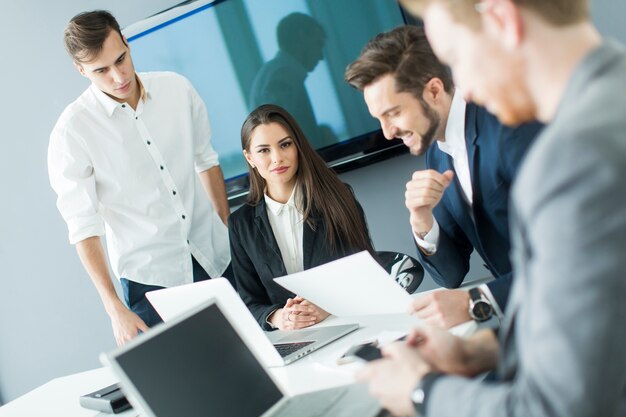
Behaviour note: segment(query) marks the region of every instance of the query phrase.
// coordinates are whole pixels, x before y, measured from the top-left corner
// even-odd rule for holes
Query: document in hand
[[[343,316],[372,315],[406,313],[412,298],[372,257],[367,250],[305,271],[273,279],[279,284],[294,293],[308,300],[334,315]]]

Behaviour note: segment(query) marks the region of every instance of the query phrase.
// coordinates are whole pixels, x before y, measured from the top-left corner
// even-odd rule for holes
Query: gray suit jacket
[[[513,188],[512,233],[514,284],[500,335],[501,358],[498,370],[500,381],[491,383],[448,375],[435,382],[427,400],[427,415],[439,417],[501,416],[540,417],[613,417],[626,415],[626,236],[626,51],[615,43],[608,41],[585,58],[572,76],[553,122],[544,131],[529,152]]]

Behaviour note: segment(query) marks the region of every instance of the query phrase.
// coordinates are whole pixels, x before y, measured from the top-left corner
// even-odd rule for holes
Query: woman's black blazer
[[[281,254],[268,218],[265,202],[263,198],[256,206],[245,204],[229,216],[229,230],[232,266],[239,294],[253,315],[264,330],[272,330],[266,320],[268,315],[276,309],[283,307],[287,299],[296,296],[292,293],[272,280],[287,274]],[[340,248],[332,252],[326,239],[326,229],[323,221],[314,219],[315,231],[305,221],[303,232],[303,265],[305,270],[343,257],[361,251]]]

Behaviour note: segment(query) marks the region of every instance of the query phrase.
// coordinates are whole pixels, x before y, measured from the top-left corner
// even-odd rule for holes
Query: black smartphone
[[[382,353],[380,349],[376,346],[370,344],[366,345],[361,346],[353,352],[353,355],[366,361],[371,361],[383,358],[382,357]]]
[[[365,346],[374,346],[374,347],[378,345],[378,341],[375,339],[371,339],[373,340],[364,341],[358,344],[351,346],[341,357],[337,359],[337,364],[341,365],[354,362],[357,357],[353,354],[358,350]]]

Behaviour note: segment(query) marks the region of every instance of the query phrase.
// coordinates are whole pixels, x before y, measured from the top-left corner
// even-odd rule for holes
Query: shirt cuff
[[[198,174],[219,165],[219,159],[216,153],[215,155],[203,161],[195,163],[195,169]]]
[[[503,313],[493,295],[489,287],[485,284],[481,284],[478,288],[484,294],[487,299],[491,304],[494,310],[495,315],[499,318],[497,319],[502,319],[503,315]]]
[[[74,245],[88,238],[96,236],[105,236],[105,229],[104,224],[99,216],[89,216],[84,218],[78,218],[67,221],[68,231],[68,236],[70,244]]]
[[[413,232],[415,240],[419,247],[423,249],[427,254],[432,255],[436,253],[437,249],[438,239],[439,241],[440,230],[439,226],[437,222],[433,216],[433,225],[430,231],[422,238],[414,232]]]
[[[269,319],[275,312],[279,310],[279,308],[277,308],[273,310],[268,314],[267,315],[265,320],[268,325],[273,329],[277,329],[277,327],[272,324],[269,320]]]

